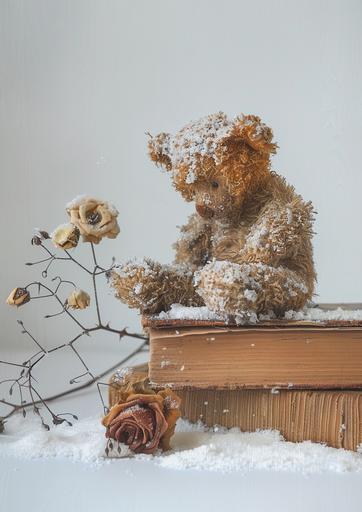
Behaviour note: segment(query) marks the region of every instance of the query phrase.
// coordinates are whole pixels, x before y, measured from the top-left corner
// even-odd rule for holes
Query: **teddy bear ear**
[[[167,133],[161,133],[155,136],[148,133],[149,138],[148,143],[148,151],[152,161],[154,161],[157,165],[161,165],[163,167],[168,171],[172,170],[172,165],[170,155],[170,142],[171,136]]]
[[[258,116],[250,115],[243,115],[243,114],[235,118],[233,127],[229,134],[231,138],[242,140],[255,150],[259,152],[268,154],[273,153],[275,154],[278,147],[276,143],[272,142],[273,136],[272,129],[265,125]]]

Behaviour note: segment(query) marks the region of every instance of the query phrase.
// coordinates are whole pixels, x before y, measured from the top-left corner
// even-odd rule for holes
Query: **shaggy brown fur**
[[[175,187],[187,201],[195,201],[196,212],[181,229],[181,238],[175,243],[176,255],[174,266],[167,266],[147,260],[140,263],[130,262],[113,274],[112,280],[117,296],[131,307],[150,313],[166,310],[174,303],[192,306],[205,305],[214,312],[242,316],[247,312],[262,313],[273,312],[279,315],[290,309],[301,309],[312,296],[315,279],[311,240],[312,234],[313,208],[310,202],[306,203],[283,178],[270,170],[270,155],[276,151],[277,145],[272,142],[272,131],[255,116],[240,116],[231,121],[221,112],[186,126],[175,136],[163,133],[149,140],[150,158],[171,173]]]

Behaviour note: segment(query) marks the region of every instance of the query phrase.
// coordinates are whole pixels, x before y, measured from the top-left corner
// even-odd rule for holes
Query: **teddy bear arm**
[[[295,201],[286,204],[282,206],[276,202],[271,204],[260,217],[250,231],[245,244],[243,256],[243,262],[259,262],[274,266],[278,265],[281,261],[292,257],[297,254],[302,244],[311,239],[312,234],[313,208],[311,203],[305,203],[297,198]]]
[[[186,306],[197,306],[202,305],[202,299],[196,293],[193,283],[193,274],[182,266],[176,265],[165,265],[149,260],[145,260],[139,263],[129,262],[116,271],[113,271],[111,278],[111,283],[115,291],[115,296],[131,308],[138,309],[141,313],[154,314],[164,310],[168,310],[173,303],[180,303]]]

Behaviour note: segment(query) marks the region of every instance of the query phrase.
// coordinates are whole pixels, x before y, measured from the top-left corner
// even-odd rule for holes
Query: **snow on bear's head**
[[[167,133],[161,133],[149,138],[148,147],[151,159],[166,170],[171,172],[174,186],[187,201],[195,201],[198,213],[204,217],[222,217],[230,210],[241,205],[245,198],[257,190],[270,173],[270,155],[276,152],[277,145],[272,142],[273,132],[257,116],[241,114],[230,121],[224,113],[220,112],[190,123],[173,136]]]

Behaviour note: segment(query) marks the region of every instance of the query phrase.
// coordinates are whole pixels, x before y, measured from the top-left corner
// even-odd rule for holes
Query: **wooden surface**
[[[333,447],[354,450],[362,443],[362,391],[289,391],[285,390],[275,394],[267,390],[183,390],[177,392],[183,401],[181,405],[183,416],[193,422],[200,420],[208,426],[219,425],[227,427],[238,427],[244,431],[254,431],[258,429],[278,429],[286,440],[296,442],[308,440],[325,443]]]
[[[176,330],[168,328],[156,329],[150,327],[150,357],[149,374],[152,381],[159,384],[169,384],[177,388],[195,387],[202,389],[268,388],[321,389],[347,389],[362,388],[362,328],[311,328],[303,329],[292,327],[277,329],[260,328],[256,329],[242,328],[194,328],[180,327]]]

